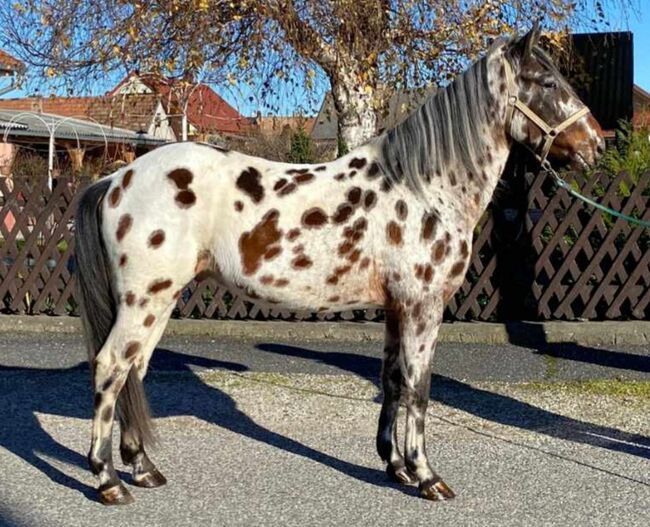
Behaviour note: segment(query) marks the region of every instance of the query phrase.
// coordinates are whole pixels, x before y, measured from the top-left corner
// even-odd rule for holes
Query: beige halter
[[[511,92],[512,87],[516,87],[511,66],[508,60],[505,60],[505,64],[506,80],[508,88],[508,104],[505,123],[507,133],[512,137],[511,129],[512,123],[512,118],[516,108],[520,111],[542,131],[544,138],[544,143],[542,147],[541,154],[531,151],[543,166],[545,165],[547,156],[554,141],[559,134],[591,111],[586,106],[579,110],[555,127],[548,125],[544,120],[525,104],[520,101],[516,93]]]

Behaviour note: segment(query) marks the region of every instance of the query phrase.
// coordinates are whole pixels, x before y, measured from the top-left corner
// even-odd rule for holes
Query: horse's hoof
[[[134,502],[134,498],[125,486],[121,483],[108,488],[99,490],[99,499],[102,504],[107,505],[127,505]]]
[[[427,500],[436,501],[441,501],[453,499],[455,497],[455,493],[451,489],[446,483],[440,479],[435,479],[420,484],[419,489],[420,495]]]
[[[390,464],[387,464],[386,471],[389,477],[394,481],[401,484],[408,485],[415,485],[417,482],[417,480],[413,474],[404,466],[397,468]]]
[[[150,488],[154,488],[159,487],[165,485],[167,481],[163,474],[156,469],[153,470],[140,475],[134,476],[134,485],[141,487]]]

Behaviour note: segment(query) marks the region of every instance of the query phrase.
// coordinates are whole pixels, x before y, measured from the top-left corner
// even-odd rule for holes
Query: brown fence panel
[[[531,243],[536,256],[532,292],[537,305],[537,317],[541,319],[642,319],[650,317],[650,233],[645,229],[595,209],[572,197],[563,190],[554,191],[545,178],[528,175],[530,212],[527,222]],[[636,181],[624,172],[613,178],[606,174],[573,174],[568,179],[580,192],[596,197],[600,203],[629,215],[647,220],[650,219],[650,172],[644,174]]]
[[[0,302],[3,312],[25,314],[47,313],[60,315],[75,312],[72,274],[74,262],[73,217],[80,182],[67,179],[55,180],[52,191],[48,187],[46,178],[36,180],[0,178]]]
[[[476,229],[472,256],[466,280],[448,306],[444,316],[448,320],[501,320],[513,313],[523,318],[547,319],[650,319],[650,232],[595,210],[554,187],[549,177],[528,174],[527,179],[527,213],[521,223],[522,238],[517,242],[522,251],[510,254],[510,246],[498,245],[502,227],[495,221],[495,208],[486,212]],[[79,191],[87,183],[66,179],[57,179],[51,191],[44,178],[36,180],[0,178],[0,309],[5,313],[75,315],[73,218]],[[381,320],[384,314],[379,310],[354,311],[335,314],[293,313],[249,302],[210,279],[190,283],[179,298],[176,316],[197,318],[341,320]],[[578,189],[617,210],[650,220],[650,173],[646,173],[637,182],[624,173],[614,177],[602,174],[587,176],[578,174],[567,176]],[[523,286],[507,287],[512,269],[523,269],[530,280]],[[533,306],[528,310],[519,310],[522,305]]]

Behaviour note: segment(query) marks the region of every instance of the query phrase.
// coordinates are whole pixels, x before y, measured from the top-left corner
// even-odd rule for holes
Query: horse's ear
[[[537,45],[541,34],[539,20],[535,20],[533,26],[529,32],[513,44],[513,49],[514,53],[524,60],[528,58],[532,55],[534,47]]]

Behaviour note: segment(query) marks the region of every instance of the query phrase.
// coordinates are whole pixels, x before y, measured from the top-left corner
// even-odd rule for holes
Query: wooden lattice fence
[[[447,307],[446,320],[567,319],[603,319],[650,318],[650,233],[590,208],[554,187],[549,178],[529,174],[525,180],[526,191],[521,193],[522,213],[516,214],[495,204],[485,214],[476,230],[472,258],[465,282]],[[87,183],[59,178],[51,191],[45,179],[34,181],[0,178],[0,310],[5,313],[75,315],[73,217],[79,191]],[[210,279],[190,283],[179,299],[176,316],[202,318],[270,319],[275,318],[380,320],[383,314],[375,310],[347,312],[334,315],[297,314],[263,307],[245,300]],[[614,178],[602,174],[593,176],[571,175],[568,179],[585,193],[596,196],[605,205],[650,220],[650,172],[636,181],[623,173]]]

